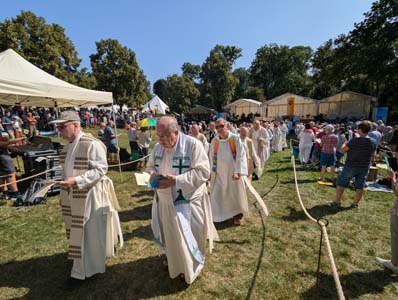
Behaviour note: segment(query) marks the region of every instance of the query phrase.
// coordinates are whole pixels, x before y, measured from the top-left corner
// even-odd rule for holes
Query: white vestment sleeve
[[[190,156],[190,170],[181,174],[176,176],[176,188],[177,190],[181,189],[183,194],[187,195],[201,186],[206,183],[210,176],[210,166],[208,158],[203,146],[200,145],[201,142],[195,139],[195,143],[192,144],[190,151],[191,151]]]
[[[236,157],[235,162],[236,160],[235,172],[241,175],[246,176],[248,175],[248,171],[246,153],[245,148],[243,143],[239,137],[234,139],[236,140],[235,141],[237,149]]]
[[[88,152],[89,168],[87,172],[82,175],[75,177],[76,183],[79,189],[89,188],[93,186],[107,173],[108,167],[105,147],[104,147],[96,142],[93,142]]]

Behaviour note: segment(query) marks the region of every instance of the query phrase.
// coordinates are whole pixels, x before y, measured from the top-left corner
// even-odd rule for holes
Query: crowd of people
[[[209,252],[213,250],[213,241],[219,239],[214,223],[228,221],[237,226],[242,225],[249,212],[249,207],[246,192],[252,180],[260,179],[264,174],[266,164],[273,152],[280,152],[287,147],[287,134],[296,135],[299,145],[299,157],[303,167],[310,163],[317,163],[320,168],[320,180],[324,182],[328,166],[333,181],[336,167],[344,165],[336,181],[336,196],[329,206],[340,207],[343,191],[353,178],[356,193],[351,207],[358,208],[361,199],[367,175],[377,150],[384,144],[395,150],[398,136],[396,128],[366,121],[342,124],[322,124],[285,121],[268,122],[255,119],[251,121],[229,122],[223,118],[208,122],[201,121],[180,123],[173,117],[166,116],[158,119],[155,129],[156,143],[149,155],[149,150],[153,135],[149,126],[136,127],[139,119],[126,117],[126,129],[132,154],[137,151],[146,158],[142,165],[150,175],[150,181],[155,190],[152,208],[152,232],[159,246],[162,265],[168,271],[171,278],[179,277],[190,285],[200,273],[204,265],[206,244],[209,240]],[[62,188],[61,203],[69,246],[68,257],[74,261],[68,285],[73,286],[82,284],[86,278],[105,271],[105,258],[114,255],[114,248],[118,240],[124,244],[117,211],[119,207],[112,182],[106,175],[109,154],[118,152],[113,115],[103,117],[99,123],[99,140],[82,132],[81,126],[91,126],[91,121],[85,124],[86,113],[80,114],[70,111],[61,112],[59,118],[48,121],[49,126],[53,126],[68,143],[61,154],[64,167],[64,179],[58,183]],[[398,204],[395,200],[391,216],[391,260],[376,259],[382,264],[398,274],[397,213]],[[390,175],[394,193],[398,196],[395,172]],[[7,131],[8,119],[3,118],[2,125]],[[6,148],[8,143],[2,142],[0,148]]]

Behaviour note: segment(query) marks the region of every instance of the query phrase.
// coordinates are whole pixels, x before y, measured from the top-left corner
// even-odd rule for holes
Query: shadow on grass
[[[121,211],[119,213],[119,217],[121,222],[127,222],[137,220],[146,220],[151,219],[151,212],[152,204],[148,204],[146,205],[137,207],[131,210],[127,210]]]
[[[358,299],[361,295],[370,294],[376,294],[383,293],[384,288],[391,283],[398,281],[397,277],[392,277],[391,273],[385,270],[375,270],[368,272],[355,272],[345,275],[340,276],[341,283],[346,299]],[[332,275],[328,275],[321,273],[320,275],[319,298],[314,298],[314,294],[316,288],[315,284],[302,294],[302,299],[322,299],[328,300],[337,298],[337,292],[335,286],[334,280]],[[311,273],[308,275],[316,277],[316,273]]]
[[[265,169],[264,173],[277,173],[286,171],[291,170],[292,170],[292,167],[291,166],[287,166],[287,167],[276,168],[272,169]]]
[[[144,196],[150,196],[152,199],[153,195],[153,191],[151,190],[140,190],[142,191],[138,191],[131,195],[131,197],[136,197],[138,198]]]
[[[299,179],[297,180],[298,184],[310,183],[314,183],[315,185],[316,181],[313,179]],[[283,180],[279,183],[284,184],[294,184],[295,182],[294,178],[289,180]]]
[[[0,288],[16,289],[14,293],[9,299],[35,299],[39,300],[52,299],[144,299],[173,294],[186,289],[188,286],[177,279],[170,279],[167,271],[161,270],[161,264],[160,259],[156,256],[149,257],[125,263],[109,266],[104,274],[98,274],[86,280],[84,284],[78,288],[71,291],[65,290],[65,282],[69,275],[71,265],[64,254],[59,253],[54,255],[35,258],[21,261],[17,261],[0,265]]]
[[[219,231],[224,230],[232,227],[236,227],[237,226],[233,224],[233,220],[231,219],[221,222],[215,222],[214,224],[218,232]]]
[[[335,207],[331,207],[326,204],[322,204],[324,205],[318,205],[314,206],[311,208],[307,209],[308,213],[313,217],[316,219],[327,216],[336,214],[343,211],[353,209],[350,207],[341,207],[339,208]],[[308,219],[303,210],[296,210],[296,208],[290,207],[287,208],[291,211],[290,212],[288,216],[283,216],[282,218],[284,221],[293,222],[301,220],[306,220]]]
[[[127,241],[133,238],[138,238],[148,240],[150,241],[154,241],[153,233],[152,232],[151,225],[145,225],[147,226],[142,226],[135,229],[131,232],[125,232],[123,233],[123,237],[124,241]]]

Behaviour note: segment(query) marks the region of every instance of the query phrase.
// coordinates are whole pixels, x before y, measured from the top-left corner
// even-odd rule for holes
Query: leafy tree
[[[81,61],[78,57],[78,54],[71,40],[65,34],[64,28],[56,24],[47,24],[44,18],[36,16],[33,12],[27,11],[22,11],[20,15],[0,23],[0,52],[11,48],[35,65],[45,71],[61,79],[76,84],[78,69]]]
[[[256,56],[251,65],[250,71],[253,86],[261,87],[265,92],[267,98],[272,98],[281,94],[288,92],[305,94],[310,89],[310,79],[309,75],[310,59],[312,55],[312,51],[310,47],[298,46],[291,48],[287,46],[279,46],[274,44],[264,46],[257,50]]]
[[[183,75],[187,75],[189,78],[195,82],[197,82],[200,78],[201,66],[199,65],[195,65],[188,62],[184,63],[181,69],[182,69]]]
[[[165,100],[167,96],[167,81],[164,79],[160,79],[156,81],[153,86],[153,92],[162,99]]]
[[[266,98],[264,95],[264,92],[262,88],[260,87],[249,87],[249,88],[245,90],[243,97],[247,99],[251,99],[263,102],[267,99]]]
[[[179,113],[188,111],[196,102],[200,94],[194,83],[190,77],[186,74],[179,76],[176,74],[167,77],[166,81],[167,83],[167,95],[164,100],[169,104],[171,110]]]
[[[250,74],[247,69],[242,67],[243,68],[238,68],[233,71],[233,75],[237,78],[238,82],[235,91],[234,99],[239,99],[243,97],[244,97],[246,91],[249,87],[250,83]]]
[[[202,65],[202,71],[200,74],[202,84],[201,85],[201,104],[221,110],[223,106],[227,104],[232,100],[235,93],[235,89],[238,84],[238,79],[232,74],[232,66],[236,60],[236,59],[240,57],[241,49],[231,46],[222,46],[218,45],[210,51],[210,54]]]
[[[139,67],[134,52],[130,49],[121,45],[117,40],[111,39],[96,41],[97,53],[91,55],[90,57],[93,76],[97,79],[97,89],[111,91],[116,102],[122,104],[126,104],[130,106],[138,106],[147,102],[150,96],[149,84],[143,72]]]

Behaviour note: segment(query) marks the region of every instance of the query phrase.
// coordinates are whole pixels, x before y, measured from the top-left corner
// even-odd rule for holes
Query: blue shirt
[[[5,123],[11,123],[11,119],[9,117],[5,116],[2,117],[2,122]],[[5,125],[3,126],[6,131],[13,130],[11,125]]]
[[[380,143],[382,138],[382,136],[380,132],[376,130],[373,130],[368,133],[369,138],[370,137],[372,138],[376,141],[377,147]]]
[[[113,145],[117,145],[116,139],[114,136],[113,138],[110,136],[115,135],[115,134],[114,130],[109,126],[106,126],[104,130],[105,144],[108,146]]]

